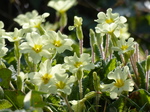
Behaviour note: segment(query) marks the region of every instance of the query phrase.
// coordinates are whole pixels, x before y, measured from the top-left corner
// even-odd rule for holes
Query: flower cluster
[[[10,84],[3,84],[0,79],[0,86],[5,89],[9,88],[9,85],[18,95],[20,91],[23,102],[21,106],[16,104],[14,107],[23,108],[23,103],[26,110],[31,108],[29,107],[44,109],[48,107],[53,110],[66,108],[65,111],[74,112],[90,111],[92,103],[96,100],[93,107],[98,112],[98,108],[104,107],[99,105],[100,103],[105,107],[110,104],[105,103],[104,105],[99,100],[117,101],[113,105],[123,103],[123,99],[127,100],[131,97],[129,92],[133,92],[134,96],[134,90],[145,86],[145,79],[147,84],[145,88],[149,89],[149,70],[150,66],[149,64],[150,60],[149,56],[141,65],[138,61],[138,45],[127,31],[127,19],[117,13],[113,13],[111,7],[105,12],[99,12],[97,16],[95,31],[90,28],[90,42],[91,48],[89,49],[83,48],[84,35],[82,31],[82,27],[83,21],[82,17],[74,16],[74,25],[67,27],[71,30],[76,29],[76,37],[78,38],[79,44],[72,39],[72,35],[63,34],[63,29],[66,25],[66,11],[77,3],[75,0],[52,0],[47,4],[61,14],[58,22],[60,23],[55,30],[50,30],[45,26],[46,18],[51,14],[47,13],[40,15],[34,10],[18,16],[14,19],[22,28],[14,28],[14,32],[5,32],[3,22],[0,21],[0,68],[6,68],[2,65],[4,60],[8,60],[10,50],[5,46],[5,39],[14,44],[13,50],[15,57],[13,57],[17,64],[15,74],[15,80],[11,81],[11,76],[10,74],[3,76],[5,69],[0,69],[0,77],[8,78]],[[144,92],[139,92],[138,94],[144,94]],[[95,100],[90,101],[91,98],[95,98]],[[6,93],[11,91],[4,90]],[[86,101],[90,102],[87,106]],[[17,82],[15,84],[11,83],[15,81]],[[59,102],[55,106],[55,102]],[[144,82],[144,85],[139,83]],[[25,95],[22,98],[21,94]],[[40,103],[44,101],[47,103]],[[12,95],[8,94],[11,98]],[[7,64],[11,64],[9,61]],[[147,81],[145,77],[148,77]],[[65,105],[63,106],[57,106],[59,105]],[[145,105],[144,103],[142,109]],[[65,104],[62,102],[65,101]],[[48,27],[50,27],[48,23]],[[15,99],[16,103],[17,99]],[[55,100],[59,99],[59,101]]]
[[[111,34],[111,35],[113,34],[117,37],[121,36],[120,35],[120,28],[121,28],[123,27],[125,22],[127,21],[125,17],[121,16],[120,17],[118,13],[112,13],[112,9],[110,8],[108,9],[107,10],[106,14],[102,12],[98,13],[98,19],[95,21],[99,23],[98,24],[96,27],[96,32],[98,33]]]
[[[6,56],[6,52],[9,50],[5,47],[5,42],[3,38],[0,38],[0,59],[1,61],[1,59],[5,54]],[[0,37],[5,33],[5,30],[3,29],[4,25],[2,21],[0,21]],[[1,63],[2,62],[0,62],[0,63]]]

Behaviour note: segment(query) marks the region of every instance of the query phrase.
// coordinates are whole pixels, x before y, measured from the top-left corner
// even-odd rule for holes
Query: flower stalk
[[[90,42],[91,50],[92,60],[90,61],[94,63],[95,61],[95,57],[94,46],[96,43],[95,44],[96,40],[96,39],[94,31],[91,29],[90,30],[90,35],[89,33],[90,38]]]
[[[93,80],[94,88],[97,94],[96,95],[96,112],[99,112],[99,108],[98,108],[100,97],[100,93],[99,95],[100,91],[100,86],[99,81],[100,83],[100,78],[98,77],[96,72],[93,72]]]
[[[73,112],[73,111],[70,105],[68,100],[67,95],[61,92],[61,96],[64,100],[69,110],[69,112]]]
[[[150,89],[149,88],[149,81],[150,69],[150,55],[148,55],[146,61],[146,90]]]
[[[106,35],[106,36],[105,49],[105,56],[104,60],[106,61],[107,56],[108,54],[109,42],[110,35]]]
[[[84,98],[83,97],[83,87],[82,83],[83,71],[80,69],[79,69],[76,74],[79,86],[79,91],[80,99]]]
[[[19,49],[19,41],[15,41],[14,44],[14,50],[17,63],[17,75],[21,74],[20,73],[20,61],[21,55]]]

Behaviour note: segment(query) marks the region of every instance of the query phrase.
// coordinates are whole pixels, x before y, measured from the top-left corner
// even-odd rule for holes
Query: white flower
[[[62,53],[66,50],[72,50],[71,44],[72,46],[73,42],[72,40],[67,37],[69,36],[62,34],[59,30],[57,34],[55,31],[48,31],[47,33],[47,37],[50,49],[51,48],[55,48],[58,53]]]
[[[0,58],[1,58],[6,55],[6,54],[8,50],[8,48],[6,48],[4,44],[0,43]]]
[[[125,38],[119,38],[121,39],[117,41],[117,46],[112,47],[112,50],[117,51],[118,51],[118,53],[119,55],[131,50],[134,50],[134,47],[135,43],[133,38],[129,38],[126,42]]]
[[[133,89],[134,83],[131,79],[127,79],[129,71],[129,69],[126,65],[122,71],[121,67],[117,67],[114,72],[110,72],[107,77],[109,78],[107,79],[115,80],[110,84],[104,84],[100,85],[102,90],[102,91],[106,92],[105,91],[110,93],[110,97],[113,99],[117,98],[123,91],[129,91],[129,92],[133,91],[134,87]]]
[[[52,92],[55,87],[57,90],[57,92],[62,92],[68,95],[71,93],[71,88],[73,85],[73,84],[76,80],[74,76],[72,76],[68,77],[68,74],[62,74],[58,73],[60,74],[56,73],[55,75],[54,84],[53,85],[49,87],[49,90]]]
[[[124,27],[124,23],[127,21],[125,17],[121,16],[120,17],[118,13],[112,13],[112,9],[111,8],[107,9],[106,15],[104,12],[99,12],[97,16],[98,18],[98,19],[94,21],[98,22],[97,26],[95,27],[96,31],[96,33],[103,33],[108,34],[106,33],[110,34],[114,33],[115,35],[115,36],[119,37],[120,34],[119,29],[123,27]],[[117,31],[117,32],[114,31],[118,30]]]
[[[119,38],[129,39],[128,38],[130,37],[130,33],[128,31],[128,25],[126,24],[125,23],[124,27],[120,28],[119,31],[120,29],[120,34]]]
[[[94,69],[94,65],[95,64],[91,63],[91,58],[89,54],[85,53],[81,54],[80,58],[79,56],[78,58],[75,52],[74,55],[74,56],[65,57],[64,60],[65,64],[64,62],[64,67],[70,71],[70,72],[74,73],[78,71],[80,69],[85,70],[89,70]]]
[[[76,4],[76,0],[50,0],[48,4],[48,6],[53,8],[57,11],[61,13],[61,12],[65,12],[71,8],[72,6]]]
[[[97,33],[108,34],[112,35],[113,34],[117,37],[121,36],[120,35],[120,30],[116,27],[118,27],[117,24],[113,23],[112,24],[108,25],[110,24],[98,24],[97,27],[95,27]]]
[[[23,42],[20,46],[20,52],[23,53],[29,53],[31,57],[32,58],[34,63],[36,64],[40,61],[42,56],[47,57],[45,58],[50,58],[50,54],[51,55],[49,51],[47,50],[49,49],[47,45],[47,41],[44,37],[39,35],[38,33],[34,32],[30,33],[28,33],[26,37],[27,42]]]
[[[14,21],[15,21],[25,28],[25,29],[28,28],[36,28],[40,27],[41,23],[44,22],[45,22],[45,18],[49,16],[49,13],[45,13],[41,15],[38,15],[38,12],[35,10],[31,11],[33,12],[28,12],[24,14],[21,14],[14,19]]]
[[[6,38],[11,42],[13,42],[21,40],[23,38],[22,35],[23,37],[22,29],[18,30],[16,27],[14,30],[14,32],[9,32],[5,34],[6,35],[2,37]]]
[[[51,86],[55,84],[55,83],[54,79],[56,74],[64,74],[65,72],[65,68],[64,70],[60,64],[58,64],[52,67],[51,64],[50,60],[46,60],[45,62],[40,64],[40,68],[39,72],[34,72],[29,74],[29,77],[32,83],[33,83],[39,87],[39,91],[47,92],[56,93],[57,90],[56,87],[51,87]],[[51,88],[51,90],[47,89],[50,87]]]
[[[104,12],[99,12],[97,16],[99,18],[96,20],[94,20],[100,24],[107,24],[118,23],[116,24],[120,23],[118,24],[123,23],[125,23],[127,21],[125,17],[121,16],[120,17],[118,13],[112,13],[112,9],[111,8],[107,9],[106,15]]]
[[[4,24],[1,20],[0,23],[0,43],[5,44],[5,42],[3,38],[2,37],[4,34],[5,36],[5,30],[2,28],[4,28]]]
[[[5,36],[5,30],[3,29],[4,25],[4,24],[1,20],[0,23],[0,58],[1,58],[6,55],[6,53],[8,50],[9,49],[5,47],[5,41],[3,37],[4,34]]]

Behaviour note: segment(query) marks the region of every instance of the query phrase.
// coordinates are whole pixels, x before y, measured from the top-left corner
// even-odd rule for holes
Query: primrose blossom
[[[133,79],[127,79],[129,73],[129,69],[128,66],[125,66],[123,69],[123,71],[121,67],[117,67],[114,71],[113,73],[113,71],[109,73],[107,77],[109,78],[107,79],[114,80],[112,83],[108,84],[101,84],[100,86],[102,91],[104,92],[108,92],[110,93],[110,97],[113,99],[114,99],[121,95],[122,92],[124,91],[128,92],[129,90],[129,92],[133,91],[134,87],[133,88],[134,84],[135,83],[131,80]]]

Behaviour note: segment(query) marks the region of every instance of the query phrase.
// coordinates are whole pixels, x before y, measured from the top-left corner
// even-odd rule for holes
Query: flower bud
[[[91,47],[94,46],[94,45],[96,41],[95,33],[91,28],[90,31],[90,35],[89,33],[90,39],[90,43]]]

